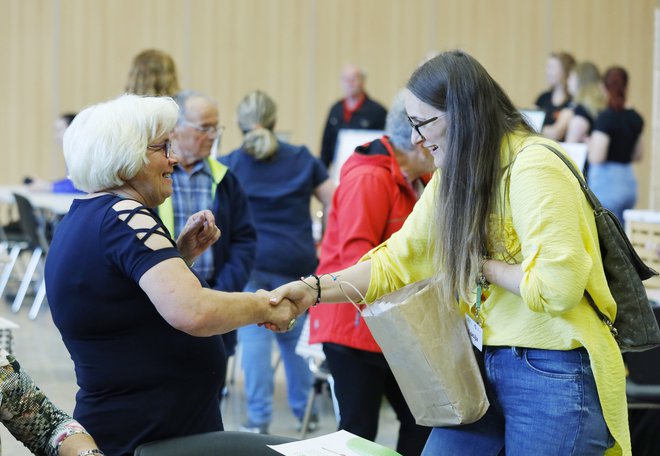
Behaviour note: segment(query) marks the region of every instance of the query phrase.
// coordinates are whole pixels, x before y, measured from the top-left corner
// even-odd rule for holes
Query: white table
[[[74,199],[84,196],[84,194],[78,193],[63,193],[41,192],[30,191],[26,186],[12,186],[0,185],[0,202],[11,204],[15,202],[13,194],[16,193],[26,197],[32,204],[36,208],[48,210],[58,215],[63,215],[67,213]]]

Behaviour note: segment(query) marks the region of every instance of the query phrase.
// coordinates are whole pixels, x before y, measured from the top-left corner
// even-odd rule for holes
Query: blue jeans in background
[[[607,162],[599,164],[590,164],[588,172],[588,185],[604,207],[614,213],[622,224],[624,223],[623,214],[624,210],[633,208],[637,199],[637,182],[631,164],[627,164],[612,162]]]
[[[475,456],[496,456],[502,454],[509,456],[553,455],[562,456],[581,456],[602,455],[614,442],[604,420],[588,355],[585,349],[565,351],[530,349],[514,347],[485,347],[484,360],[486,389],[491,404],[486,414],[477,422],[466,425],[433,429],[422,454],[424,456],[448,455]]]
[[[283,333],[274,333],[266,328],[255,325],[238,328],[238,340],[242,348],[242,364],[245,380],[245,391],[247,399],[248,422],[253,425],[266,426],[271,422],[274,387],[274,372],[272,364],[272,353],[273,339],[277,340],[286,375],[288,404],[290,408],[299,421],[303,419],[309,391],[314,381],[306,360],[295,353],[295,348],[307,314],[303,314],[299,318],[293,330]],[[261,271],[254,270],[245,289],[248,293],[260,289],[271,290],[286,283],[297,280],[299,278]]]

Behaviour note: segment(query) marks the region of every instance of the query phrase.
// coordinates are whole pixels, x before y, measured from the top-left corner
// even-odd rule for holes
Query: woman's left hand
[[[501,261],[493,260],[485,260],[482,266],[484,276],[489,283],[497,285],[507,290],[516,295],[521,296],[520,285],[523,278],[523,271],[520,264],[509,264]]]
[[[219,228],[216,226],[214,217],[211,211],[207,210],[203,210],[190,216],[176,242],[178,248],[185,260],[190,266],[194,260],[219,239],[221,234]]]

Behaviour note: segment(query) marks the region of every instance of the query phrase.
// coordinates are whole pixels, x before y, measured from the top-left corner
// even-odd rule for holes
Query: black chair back
[[[27,198],[21,195],[14,193],[14,197],[17,205],[19,216],[19,222],[22,230],[31,248],[41,247],[46,253],[48,249],[48,243],[45,234],[44,223],[40,223],[33,206]]]
[[[624,359],[629,372],[628,378],[636,384],[641,385],[657,385],[660,389],[660,348],[655,348],[647,351],[634,353],[632,352],[624,354]],[[660,308],[655,307],[654,311],[656,318],[660,323]],[[657,400],[660,401],[660,395]]]
[[[141,445],[134,451],[134,456],[179,456],[183,455],[190,456],[227,455],[273,456],[281,454],[271,449],[266,445],[273,445],[293,442],[295,439],[284,437],[232,431],[223,431],[199,434],[162,440]]]

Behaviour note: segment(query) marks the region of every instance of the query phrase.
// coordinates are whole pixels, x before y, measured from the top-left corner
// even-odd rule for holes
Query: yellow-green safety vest
[[[213,181],[211,189],[213,201],[215,198],[217,187],[228,171],[228,167],[214,159],[206,158],[206,161],[210,167]],[[174,231],[174,216],[172,198],[168,197],[158,208],[158,212],[161,219],[172,236],[175,236]]]

